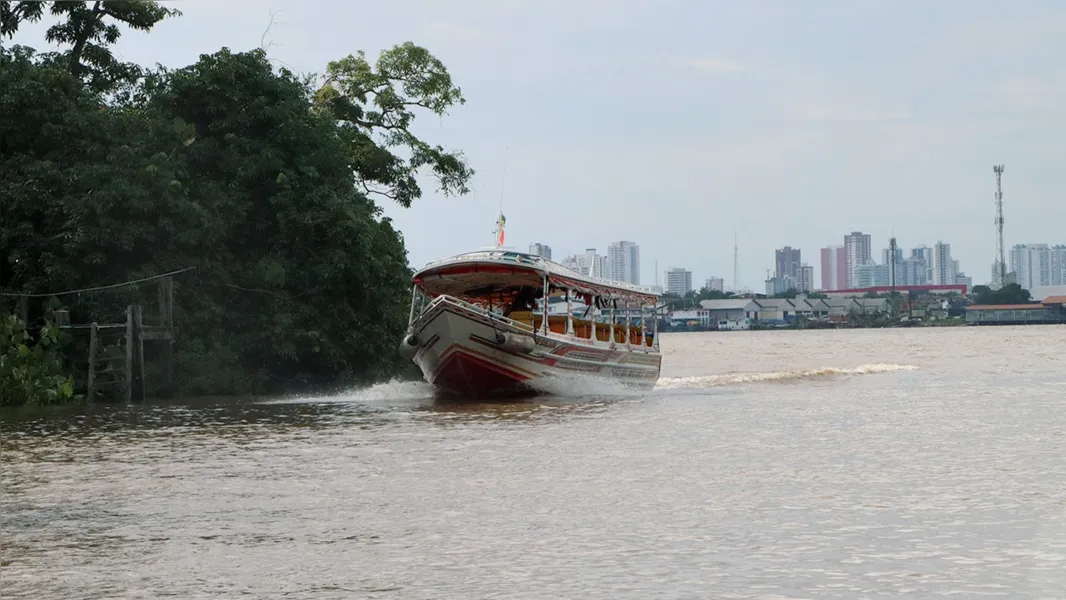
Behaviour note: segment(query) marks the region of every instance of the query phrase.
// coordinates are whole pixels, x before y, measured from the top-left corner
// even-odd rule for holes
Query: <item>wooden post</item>
[[[97,354],[99,349],[99,336],[97,323],[93,322],[90,327],[89,361],[87,380],[87,395],[86,399],[88,403],[92,403],[94,398]]]
[[[124,385],[125,390],[124,397],[126,404],[131,403],[132,397],[134,344],[134,307],[131,305],[127,307],[125,346],[126,353],[124,374],[125,378]]]
[[[137,383],[137,393],[138,399],[142,404],[145,400],[146,389],[145,375],[144,352],[143,319],[142,306],[136,305],[134,308],[134,337],[136,346],[134,359],[135,368],[131,375],[135,374],[135,378]]]
[[[18,314],[20,319],[24,325],[28,325],[29,315],[29,297],[23,296],[18,298],[17,304],[18,308]]]

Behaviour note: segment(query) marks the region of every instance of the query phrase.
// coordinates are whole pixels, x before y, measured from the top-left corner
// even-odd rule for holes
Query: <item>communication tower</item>
[[[889,266],[890,271],[889,275],[891,291],[895,293],[897,284],[896,277],[896,260],[897,242],[895,237],[890,237]]]
[[[1003,213],[1003,205],[1001,184],[1001,180],[1004,169],[1004,165],[996,165],[993,167],[996,178],[996,192],[995,196],[996,204],[996,216],[995,221],[997,232],[997,247],[996,252],[998,287],[1001,288],[1007,285],[1007,272],[1005,263],[1003,231],[1004,222]]]

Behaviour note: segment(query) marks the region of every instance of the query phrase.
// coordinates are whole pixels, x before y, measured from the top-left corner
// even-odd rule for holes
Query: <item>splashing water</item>
[[[264,403],[284,403],[282,404],[345,402],[369,404],[426,400],[434,397],[434,389],[429,383],[422,381],[391,380],[367,387],[355,389],[333,395],[300,397],[271,400]]]
[[[874,374],[917,370],[917,366],[892,364],[868,364],[849,369],[829,367],[810,369],[770,372],[732,373],[702,376],[660,378],[653,390],[695,390],[733,385],[769,382],[780,382],[840,376]],[[267,401],[267,403],[314,403],[347,402],[373,405],[377,404],[417,402],[436,398],[436,392],[432,385],[424,381],[392,380],[367,387],[327,396],[301,397]],[[577,375],[562,375],[537,380],[532,384],[538,393],[560,398],[611,397],[630,397],[646,395],[649,390],[637,388],[615,380]]]

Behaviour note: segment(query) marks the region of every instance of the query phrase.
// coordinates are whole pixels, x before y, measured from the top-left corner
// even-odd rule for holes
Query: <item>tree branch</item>
[[[88,18],[81,32],[80,31],[71,51],[69,69],[72,74],[78,75],[80,70],[80,60],[83,49],[93,31],[98,20],[103,15],[102,4],[102,0],[96,0]]]
[[[261,42],[259,48],[265,52],[275,45],[272,41],[268,44],[266,44],[266,38],[273,27],[277,24],[275,18],[278,13],[283,12],[280,8],[279,10],[270,12],[270,20],[261,37]]]
[[[397,201],[398,196],[386,192],[370,188],[365,180],[360,179],[359,182],[363,189],[366,194],[374,194],[390,199],[388,200]]]

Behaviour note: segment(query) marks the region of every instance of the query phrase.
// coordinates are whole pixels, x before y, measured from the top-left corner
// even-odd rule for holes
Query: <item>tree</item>
[[[694,299],[697,304],[704,300],[727,299],[735,297],[735,293],[718,290],[715,290],[704,287],[694,293]]]
[[[421,194],[413,176],[423,166],[436,172],[446,193],[464,193],[472,172],[459,154],[427,145],[408,131],[417,107],[441,114],[462,98],[441,63],[425,50],[408,43],[383,54],[375,69],[353,56],[332,66],[323,86],[273,67],[261,50],[236,54],[224,49],[182,69],[148,72],[136,71],[91,58],[93,45],[105,47],[118,36],[103,17],[134,22],[133,8],[154,19],[156,3],[113,1],[77,8],[51,6],[53,14],[68,14],[65,32],[82,36],[54,39],[82,46],[74,62],[21,47],[0,51],[0,112],[17,116],[0,122],[0,283],[6,289],[37,293],[117,282],[191,266],[197,270],[177,280],[179,380],[188,393],[237,393],[341,385],[389,377],[410,366],[389,349],[405,329],[410,275],[403,239],[364,191],[377,187],[406,206]],[[74,321],[111,320],[129,303],[153,304],[155,289],[68,299]],[[44,13],[27,4],[4,2],[3,32],[11,36],[20,21],[38,19]],[[407,160],[392,153],[407,148]]]
[[[202,244],[204,234],[213,229],[183,192],[173,156],[191,135],[186,125],[156,118],[144,112],[106,108],[103,99],[61,66],[20,46],[0,55],[0,112],[19,117],[0,121],[0,196],[0,211],[5,217],[0,228],[0,286],[30,293],[41,293],[123,280],[154,272],[155,257],[171,254],[167,241],[179,231],[190,245]]]
[[[196,318],[186,327],[209,354],[214,347],[238,362],[256,381],[292,386],[382,378],[396,371],[399,359],[394,352],[380,352],[380,345],[400,338],[407,321],[405,306],[410,275],[401,237],[374,203],[352,186],[352,172],[359,168],[331,117],[314,110],[308,100],[310,91],[289,71],[275,72],[262,50],[236,54],[224,49],[191,66],[164,75],[153,81],[146,108],[161,121],[180,121],[195,126],[197,141],[182,151],[183,171],[197,176],[188,180],[188,193],[209,216],[216,232],[208,242],[213,252],[195,261],[200,267],[199,286],[188,312]]]
[[[59,330],[51,323],[47,323],[35,340],[27,330],[25,324],[13,315],[0,313],[0,406],[36,404],[57,404],[67,402],[74,398],[74,383],[71,377],[63,374],[62,357],[59,352]]]
[[[4,0],[0,5],[0,37],[14,35],[22,22],[36,22],[42,18],[47,7],[51,15],[60,19],[48,29],[45,37],[48,42],[69,46],[69,50],[47,56],[64,65],[68,71],[84,80],[92,92],[108,92],[123,84],[132,83],[142,75],[142,69],[137,64],[120,62],[109,49],[121,36],[120,24],[142,31],[149,31],[164,18],[181,15],[181,11],[164,7],[157,2],[149,0],[97,0],[93,2],[54,1],[44,2],[33,0],[14,1]]]
[[[329,63],[322,83],[315,94],[316,105],[339,122],[340,133],[353,159],[356,178],[366,193],[381,194],[408,208],[422,193],[414,175],[423,167],[429,167],[439,182],[439,191],[445,194],[464,194],[468,192],[467,184],[475,172],[466,165],[461,152],[447,152],[442,146],[432,146],[413,134],[410,127],[415,118],[414,109],[421,108],[441,117],[453,106],[466,103],[459,88],[455,86],[445,66],[426,49],[408,42],[381,53],[374,68],[367,61],[363,52]],[[406,160],[394,153],[392,149],[402,149],[411,155]]]
[[[990,304],[994,305],[1011,304],[1025,304],[1031,302],[1031,295],[1029,291],[1023,288],[1017,283],[1010,283],[997,290],[992,290],[989,286],[983,285],[974,286],[971,292],[971,296],[976,304]]]

